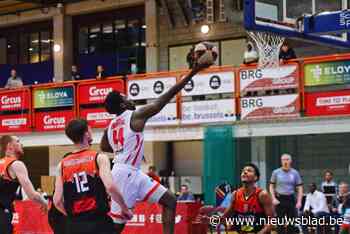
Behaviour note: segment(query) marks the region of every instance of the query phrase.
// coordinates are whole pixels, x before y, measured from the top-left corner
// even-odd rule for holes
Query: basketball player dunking
[[[169,103],[174,96],[187,84],[194,75],[209,65],[198,65],[184,78],[153,102],[140,108],[136,109],[133,103],[129,101],[121,94],[115,91],[108,94],[105,101],[105,106],[108,113],[112,114],[116,114],[117,117],[111,121],[102,138],[101,143],[101,149],[106,152],[111,152],[115,154],[114,165],[112,171],[113,177],[119,188],[128,207],[133,208],[137,200],[146,201],[153,203],[160,203],[163,207],[163,212],[162,216],[163,224],[163,234],[174,234],[174,229],[176,205],[176,200],[175,196],[160,184],[149,177],[140,170],[141,163],[144,156],[144,140],[143,131],[147,120],[161,111],[165,105]],[[116,202],[112,201],[111,212],[115,222],[117,233],[121,233],[127,221],[120,216],[120,207]]]

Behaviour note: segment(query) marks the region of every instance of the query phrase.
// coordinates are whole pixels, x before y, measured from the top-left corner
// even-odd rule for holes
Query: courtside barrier
[[[151,102],[163,94],[171,87],[176,84],[179,74],[178,72],[161,72],[159,73],[151,73],[136,75],[132,75],[128,76],[126,87],[127,94],[129,99],[134,101],[138,108],[146,104]],[[173,126],[179,124],[178,105],[178,95],[173,100],[164,107],[161,112],[154,116],[147,122],[147,126]]]
[[[33,86],[32,91],[32,106],[33,114],[34,126],[33,126],[36,131],[54,131],[63,130],[68,122],[76,116],[76,101],[75,82],[68,82],[66,83],[60,83],[40,85]]]
[[[0,132],[26,132],[31,131],[32,123],[31,109],[32,111],[31,104],[31,92],[29,87],[23,87],[25,88],[10,90],[3,90],[0,94]]]
[[[122,77],[112,77],[102,81],[93,80],[77,83],[77,106],[78,116],[87,120],[90,126],[94,128],[102,128],[106,127],[114,116],[107,113],[103,105],[105,98],[110,91],[115,90],[125,94],[125,83]]]

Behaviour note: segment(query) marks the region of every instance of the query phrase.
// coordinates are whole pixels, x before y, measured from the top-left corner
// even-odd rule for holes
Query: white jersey
[[[134,132],[130,126],[131,122],[131,118],[133,111],[129,111],[127,110],[117,117],[111,121],[108,127],[107,133],[108,141],[113,150],[115,156],[114,163],[125,164],[130,165],[136,168],[140,168],[144,155],[144,137],[142,132]]]

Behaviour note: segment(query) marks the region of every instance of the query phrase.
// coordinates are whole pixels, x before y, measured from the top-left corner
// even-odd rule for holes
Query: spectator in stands
[[[284,63],[288,60],[297,58],[296,57],[296,55],[293,49],[290,47],[289,46],[287,42],[284,42],[281,48],[279,56],[280,62],[280,63]]]
[[[306,197],[304,208],[304,212],[311,212],[314,216],[318,217],[323,216],[330,213],[328,208],[325,194],[317,190],[317,187],[315,183],[311,183],[309,186],[309,192]]]
[[[343,204],[346,200],[346,199],[349,194],[349,187],[347,183],[345,182],[340,182],[339,185],[338,190],[338,194],[333,197],[331,206],[331,213],[332,217],[337,218],[343,217],[343,212],[342,208]],[[336,232],[334,233],[339,233],[339,227],[337,224],[335,227]]]
[[[98,65],[97,68],[96,79],[98,80],[102,80],[106,78],[105,72],[103,67],[102,65]]]
[[[247,47],[245,53],[244,51],[244,56],[243,63],[246,64],[257,63],[258,61],[258,54],[253,45],[252,42],[247,42]]]
[[[341,207],[341,217],[343,218],[343,222],[340,229],[340,233],[343,234],[349,234],[350,232],[350,195],[348,192],[347,194],[343,196]]]
[[[313,217],[319,217],[317,218],[325,217],[329,217],[329,209],[327,203],[326,196],[321,192],[317,190],[317,187],[315,183],[311,183],[309,186],[309,192],[306,197],[304,208],[304,214],[306,215],[310,215]],[[318,225],[317,227],[318,233],[322,230],[320,228]],[[304,225],[303,229],[304,233],[308,233],[306,232],[306,228]]]
[[[195,201],[195,199],[193,195],[190,191],[187,185],[183,184],[185,185],[181,185],[181,189],[179,197],[176,199],[179,201]]]
[[[17,73],[15,69],[12,69],[11,71],[11,75],[8,79],[7,84],[6,82],[5,88],[13,89],[18,88],[23,86],[23,82],[21,78],[17,76]]]
[[[149,169],[147,175],[153,179],[154,180],[160,183],[161,182],[160,179],[161,178],[157,175],[156,171],[156,167],[154,166],[149,166]]]
[[[339,192],[337,196],[334,196],[333,202],[332,203],[333,211],[336,212],[341,213],[341,205],[345,199],[346,197],[349,193],[349,188],[348,183],[344,182],[340,182],[339,185],[339,189],[338,187]]]
[[[71,70],[71,80],[81,80],[82,78],[79,72],[78,71],[77,67],[76,65],[72,65]]]
[[[326,194],[336,195],[337,193],[338,186],[337,184],[333,179],[333,172],[329,170],[326,170],[324,173],[324,180],[321,184],[321,191]]]

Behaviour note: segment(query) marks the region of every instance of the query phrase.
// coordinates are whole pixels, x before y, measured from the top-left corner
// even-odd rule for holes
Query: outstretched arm
[[[111,196],[113,200],[119,204],[122,210],[122,215],[129,219],[131,218],[132,214],[130,213],[128,208],[117,186],[113,181],[111,172],[110,167],[110,162],[108,156],[104,154],[99,154],[97,158],[97,162],[99,167],[99,174],[102,181],[106,189],[107,193]]]
[[[232,194],[232,197],[229,207],[226,208],[221,218],[222,218],[222,222],[223,221],[227,218],[231,216],[234,212],[234,208],[235,198],[236,191],[235,190]]]
[[[27,169],[24,163],[20,161],[15,161],[9,168],[10,172],[16,176],[25,193],[28,195],[29,199],[34,201],[40,204],[47,210],[47,203],[45,199],[36,191],[35,190],[32,183],[29,178]]]
[[[61,170],[61,164],[59,164],[57,168],[58,173],[56,177],[55,186],[55,191],[53,199],[54,204],[57,209],[62,213],[66,215],[67,215],[66,211],[64,207],[63,187],[62,175]]]
[[[270,196],[267,191],[261,191],[259,195],[259,200],[261,204],[263,207],[265,214],[267,218],[271,218],[275,216],[274,208],[271,197]],[[258,232],[259,234],[268,233],[272,230],[272,225],[268,223],[267,223],[260,232]]]
[[[165,105],[169,103],[174,96],[189,82],[192,77],[202,70],[208,67],[208,65],[199,65],[191,70],[189,74],[179,82],[168,90],[168,91],[156,99],[154,102],[144,106],[140,108],[133,112],[133,113],[131,121],[131,127],[134,131],[139,132],[143,131],[145,124],[147,120],[161,111]]]

